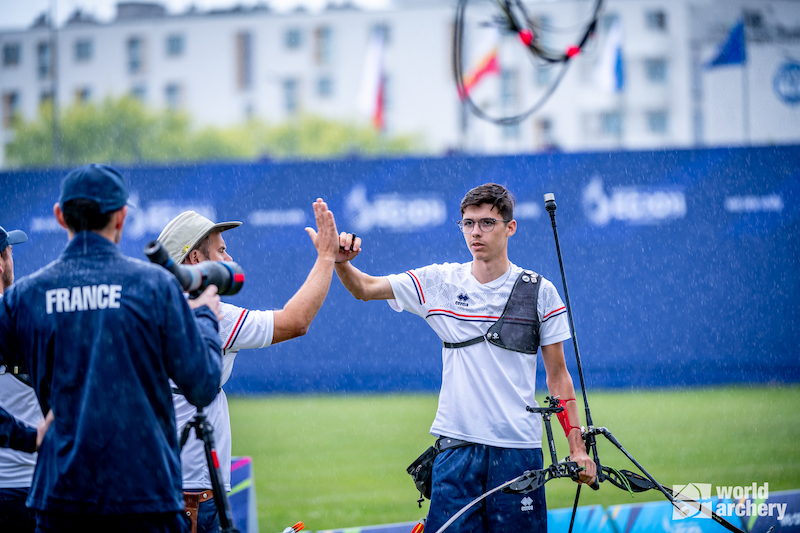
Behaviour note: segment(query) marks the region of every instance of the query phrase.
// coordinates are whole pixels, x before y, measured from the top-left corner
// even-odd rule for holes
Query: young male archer
[[[351,262],[361,251],[361,239],[347,233],[340,234],[341,251],[336,259],[336,272],[344,286],[359,300],[388,300],[391,307],[398,312],[405,310],[424,318],[442,340],[443,375],[437,412],[430,431],[437,439],[438,454],[433,466],[431,502],[426,529],[434,532],[463,507],[488,490],[520,475],[523,471],[543,468],[541,417],[529,414],[524,407],[537,405],[535,398],[536,355],[499,347],[485,340],[486,331],[501,317],[516,280],[522,276],[539,283],[535,318],[549,393],[560,398],[567,414],[561,417],[570,448],[570,458],[581,467],[580,482],[593,483],[597,467],[588,456],[582,438],[573,382],[565,364],[563,341],[571,338],[565,308],[552,282],[512,264],[508,257],[508,242],[518,227],[513,217],[514,201],[507,188],[490,182],[470,190],[461,201],[459,225],[473,260],[467,263],[434,264],[395,275],[375,277],[360,271]],[[527,495],[495,493],[470,510],[458,521],[458,531],[520,532],[529,531],[546,532],[546,501],[542,487]]]

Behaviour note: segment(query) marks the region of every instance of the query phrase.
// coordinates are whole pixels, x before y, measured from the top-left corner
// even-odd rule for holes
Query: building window
[[[4,92],[2,96],[2,121],[4,129],[13,127],[18,119],[19,109],[19,94],[15,91]]]
[[[503,124],[501,131],[503,139],[518,139],[520,136],[520,127],[519,123]]]
[[[620,136],[622,133],[622,120],[621,113],[617,111],[613,111],[600,114],[600,123],[601,131],[604,135],[611,136]]]
[[[290,28],[285,31],[284,36],[284,44],[286,49],[294,50],[299,49],[302,45],[302,33],[300,29],[296,28]]]
[[[166,105],[169,110],[174,111],[179,110],[182,106],[182,89],[180,85],[176,83],[171,83],[165,86],[165,95]]]
[[[371,31],[369,35],[373,35],[377,34],[382,36],[382,41],[384,46],[389,45],[391,41],[391,33],[390,26],[386,23],[378,23],[373,26]]]
[[[536,141],[539,148],[543,150],[553,150],[557,149],[553,134],[554,129],[552,120],[548,118],[540,118],[535,123],[535,127]]]
[[[534,67],[534,76],[536,85],[540,87],[546,86],[550,84],[551,80],[552,67],[548,65],[539,64]]]
[[[668,129],[668,112],[663,110],[653,111],[647,112],[647,119],[648,129],[651,133],[660,134],[667,133]]]
[[[603,33],[608,34],[608,33],[615,22],[621,16],[616,13],[605,13],[601,19],[601,26]]]
[[[239,89],[248,89],[252,87],[252,34],[248,32],[239,32],[236,37],[236,51],[237,55],[236,59],[237,69],[237,82]]]
[[[92,59],[93,55],[93,41],[90,39],[79,39],[75,41],[74,50],[74,56],[76,62],[86,62]]]
[[[317,95],[322,98],[327,98],[333,95],[333,79],[329,76],[321,76],[317,82]]]
[[[169,57],[178,57],[183,55],[184,51],[184,45],[185,43],[184,36],[179,34],[174,34],[168,36],[166,40],[166,55]]]
[[[131,97],[142,102],[146,101],[147,97],[147,89],[145,85],[136,85],[131,88],[130,93]]]
[[[78,103],[88,103],[91,99],[91,89],[88,87],[80,87],[75,90],[75,101]]]
[[[52,49],[49,42],[40,42],[37,46],[37,72],[39,79],[46,79],[52,75],[52,55],[51,53]]]
[[[127,48],[128,70],[129,74],[139,74],[144,72],[144,40],[138,37],[132,37],[127,42]]]
[[[52,105],[54,97],[53,91],[48,89],[41,92],[39,96],[39,102],[40,106],[47,105]]]
[[[327,65],[331,64],[332,58],[332,30],[328,27],[320,27],[315,30],[315,60],[318,65]]]
[[[511,107],[516,106],[518,102],[517,79],[517,71],[513,69],[503,69],[501,76],[501,105],[505,107]]]
[[[668,64],[666,59],[662,58],[645,59],[645,72],[647,80],[653,83],[657,83],[662,84],[667,82],[668,76]]]
[[[284,108],[287,114],[294,114],[298,111],[299,105],[299,82],[295,79],[286,79],[283,81],[284,103]]]
[[[547,15],[541,15],[535,18],[536,25],[533,31],[539,30],[540,44],[547,49],[553,45],[551,36],[554,32],[553,27],[553,23],[551,17]],[[513,32],[515,37],[516,32]]]
[[[19,43],[6,43],[3,47],[3,67],[14,67],[19,65],[21,57],[21,48]]]
[[[666,31],[666,15],[663,11],[659,10],[652,10],[646,12],[645,16],[646,22],[646,27],[651,30],[656,31]]]

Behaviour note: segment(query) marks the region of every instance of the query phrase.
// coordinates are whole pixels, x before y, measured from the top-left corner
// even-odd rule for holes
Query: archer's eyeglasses
[[[494,228],[497,222],[502,222],[507,223],[512,220],[501,220],[490,218],[484,218],[477,221],[477,223],[483,233],[491,232]],[[476,221],[469,219],[463,219],[456,222],[462,232],[468,234],[473,233],[476,223]]]

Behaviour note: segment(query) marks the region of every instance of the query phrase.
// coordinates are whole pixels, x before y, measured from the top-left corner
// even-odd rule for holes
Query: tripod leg
[[[195,430],[198,437],[203,441],[205,454],[212,485],[214,500],[217,509],[220,522],[220,528],[223,533],[231,533],[238,532],[233,523],[232,515],[222,479],[219,470],[219,463],[216,452],[213,439],[213,427],[208,422],[203,411],[199,408],[195,420]]]

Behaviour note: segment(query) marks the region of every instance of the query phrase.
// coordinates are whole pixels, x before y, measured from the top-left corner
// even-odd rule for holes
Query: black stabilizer
[[[590,453],[595,463],[599,479],[602,468],[597,450],[595,436],[593,430],[593,423],[589,406],[582,364],[574,322],[566,277],[555,216],[556,205],[554,193],[546,193],[544,197],[546,210],[550,215],[562,280],[569,324],[575,353],[580,384],[585,410],[585,415],[587,430],[584,434],[584,440],[587,453]],[[589,485],[593,490],[599,490],[599,483],[597,479],[593,484]]]

